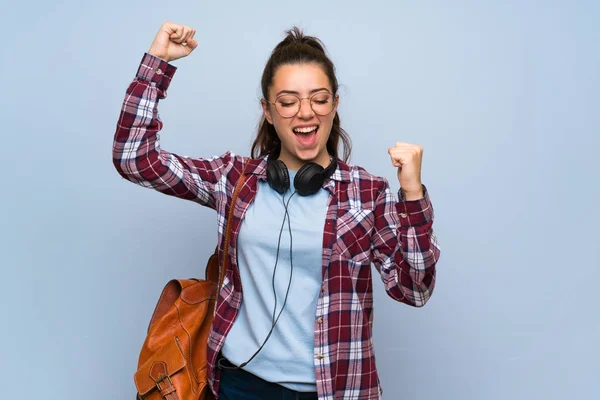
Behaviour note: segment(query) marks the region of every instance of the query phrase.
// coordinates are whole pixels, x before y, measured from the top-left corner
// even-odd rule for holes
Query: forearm
[[[379,268],[387,293],[394,299],[416,307],[422,306],[429,300],[435,286],[436,264],[440,254],[440,249],[433,228],[433,209],[425,187],[422,196],[419,200],[410,200],[402,199],[397,203],[392,200],[392,195],[388,193],[388,200],[382,204],[375,241],[376,245],[374,249],[375,263]]]
[[[402,247],[395,255],[396,274],[400,275],[396,278],[398,287],[402,292],[402,301],[413,306],[419,307],[425,305],[431,296],[435,287],[436,279],[436,265],[440,255],[440,249],[434,232],[432,226],[433,221],[423,226],[417,227],[412,227],[400,233],[400,239],[402,243]]]
[[[420,190],[410,191],[406,191],[400,188],[400,192],[399,196],[403,199],[407,201],[414,201],[422,199],[424,196],[424,190],[421,188]]]
[[[158,117],[158,101],[166,97],[166,92],[175,69],[163,61],[145,54],[135,78],[128,88],[125,95],[117,125],[113,143],[113,164],[121,176],[133,182],[147,186],[159,180],[167,172],[163,158],[161,161],[158,134],[162,127],[162,123]],[[166,75],[163,70],[168,71]]]

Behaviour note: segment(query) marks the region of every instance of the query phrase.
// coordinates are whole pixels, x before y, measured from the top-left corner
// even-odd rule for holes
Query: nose
[[[309,98],[307,99],[301,99],[300,102],[300,109],[298,113],[298,117],[302,119],[312,119],[315,114],[312,108],[310,99]]]

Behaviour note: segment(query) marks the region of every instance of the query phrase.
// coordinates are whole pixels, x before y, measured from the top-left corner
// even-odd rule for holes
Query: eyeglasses
[[[309,99],[311,108],[317,115],[324,116],[330,114],[333,110],[335,105],[334,96],[328,92],[318,92],[307,98],[301,98],[297,95],[285,94],[276,98],[275,102],[271,102],[265,99],[267,103],[275,105],[278,114],[284,118],[291,118],[297,115],[301,108],[301,101],[304,99]]]

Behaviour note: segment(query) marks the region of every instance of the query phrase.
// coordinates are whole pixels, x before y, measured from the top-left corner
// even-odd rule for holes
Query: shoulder
[[[339,160],[338,163],[338,169],[340,173],[340,180],[345,183],[342,187],[347,193],[350,198],[354,198],[362,203],[372,203],[383,193],[390,190],[388,180],[384,177],[375,175],[367,171],[364,167],[357,165],[351,165]]]
[[[226,151],[219,155],[214,155],[206,159],[210,163],[215,165],[222,166],[228,172],[234,171],[240,175],[244,167],[249,168],[255,168],[259,166],[263,163],[264,159],[252,159],[251,157],[237,154],[232,151]]]
[[[382,189],[389,185],[387,179],[383,177],[375,175],[369,172],[363,166],[347,164],[343,161],[339,160],[338,165],[341,175],[342,181],[347,181],[350,185],[369,186],[373,186]]]
[[[266,179],[266,170],[267,158],[266,156],[254,158],[248,156],[238,155],[233,152],[229,151],[218,157],[228,163],[228,167],[225,175],[227,180],[230,185],[234,186],[243,174],[244,172],[245,178],[243,179],[258,178],[262,178]]]
[[[245,166],[246,166],[246,170],[253,160],[246,156],[236,154],[235,152],[229,150],[219,155],[213,155],[209,157],[201,159],[191,159],[197,168],[204,169],[207,173],[211,173],[215,175],[215,180],[223,184],[227,183],[229,185],[234,184],[239,178]]]

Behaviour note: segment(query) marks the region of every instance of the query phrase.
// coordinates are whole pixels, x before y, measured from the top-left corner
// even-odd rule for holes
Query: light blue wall
[[[324,40],[340,73],[342,122],[354,141],[353,162],[389,179],[396,190],[398,186],[386,149],[398,140],[419,143],[425,148],[423,178],[430,191],[437,215],[435,227],[443,248],[436,292],[425,309],[413,309],[387,299],[380,281],[376,280],[375,344],[385,399],[435,400],[494,399],[600,399],[600,302],[597,297],[600,268],[598,148],[600,144],[600,4],[596,1],[299,1],[216,2],[114,1],[96,2],[28,2],[3,6],[3,50],[0,54],[3,165],[1,263],[4,280],[1,293],[0,366],[3,398],[38,399],[134,399],[132,376],[150,315],[162,287],[169,278],[202,276],[205,260],[216,244],[214,212],[131,184],[119,178],[111,163],[112,136],[125,90],[162,21],[170,20],[196,27],[200,48],[190,57],[175,63],[179,68],[160,114],[165,123],[162,147],[184,155],[209,156],[229,150],[247,154],[259,115],[259,80],[265,61],[285,29],[297,24]]]

